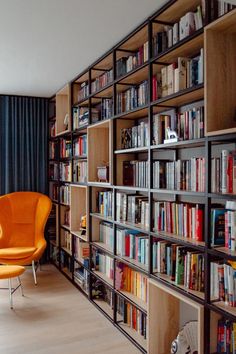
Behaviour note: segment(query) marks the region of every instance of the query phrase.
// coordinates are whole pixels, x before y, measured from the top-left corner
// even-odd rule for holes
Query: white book
[[[175,23],[173,26],[173,45],[175,45],[179,40],[179,23]]]
[[[228,159],[229,151],[227,150],[222,150],[221,155],[221,193],[227,193],[227,171]]]

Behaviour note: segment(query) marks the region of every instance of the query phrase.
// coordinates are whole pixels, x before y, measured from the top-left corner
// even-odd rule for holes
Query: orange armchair
[[[39,261],[46,247],[46,241],[44,237],[44,231],[47,220],[51,210],[52,204],[50,199],[46,196],[42,194],[34,192],[14,192],[0,197],[0,264],[15,265],[27,265],[32,264],[34,279],[36,285],[37,283],[35,266],[35,262]]]

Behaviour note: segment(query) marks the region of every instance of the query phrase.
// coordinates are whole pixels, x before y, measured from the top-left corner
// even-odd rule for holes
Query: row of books
[[[124,324],[131,328],[137,332],[146,339],[147,333],[147,318],[145,314],[134,306],[119,296],[118,298],[117,296],[117,311],[119,315],[122,319]]]
[[[117,94],[117,114],[123,113],[142,106],[146,104],[148,99],[148,80],[144,81],[140,84],[136,86],[133,86],[129,89],[125,91],[118,93]]]
[[[112,224],[108,223],[103,221],[104,222],[100,222],[99,227],[99,241],[107,245],[110,250],[113,251],[114,247],[114,239],[113,228]]]
[[[221,151],[221,157],[213,157],[211,161],[211,168],[212,172],[211,177],[211,187],[212,193],[219,193],[228,194],[226,193],[235,194],[236,192],[236,150],[230,151],[225,149]]]
[[[204,136],[204,107],[202,106],[200,107],[195,107],[186,111],[182,113],[177,113],[173,115],[163,114],[155,114],[153,117],[153,145],[168,143],[168,127],[172,131],[176,131],[179,140],[189,140],[203,138]]]
[[[113,81],[113,69],[111,69],[106,71],[91,82],[91,92],[92,94],[101,89]]]
[[[139,66],[145,63],[149,59],[148,50],[148,41],[146,41],[134,54],[130,54],[129,56],[118,59],[116,63],[116,72],[117,78],[118,78],[133,70]]]
[[[225,14],[235,8],[235,5],[231,4],[227,1],[219,0],[212,0],[211,3],[212,16],[213,18],[217,18],[224,15]]]
[[[70,185],[61,185],[60,188],[60,202],[67,205],[70,205]]]
[[[89,292],[89,273],[84,267],[80,265],[76,262],[74,262],[74,271],[73,276],[74,274],[74,280],[77,285],[86,293],[88,294]]]
[[[52,200],[57,201],[58,199],[58,188],[59,190],[58,184],[51,182],[50,181],[49,188],[49,195]]]
[[[189,160],[165,161],[155,161],[153,164],[153,187],[158,189],[181,190],[191,191],[198,192],[205,192],[205,158],[196,158],[194,157]]]
[[[217,353],[230,354],[236,354],[236,323],[228,320],[220,319],[219,321],[218,319],[217,332]]]
[[[78,92],[78,102],[79,102],[83,100],[89,96],[89,85],[88,81],[84,81],[86,82],[81,83],[80,88]]]
[[[116,253],[122,257],[124,256],[133,259],[142,264],[147,266],[148,264],[148,244],[149,240],[147,235],[142,234],[139,232],[134,230],[117,228],[116,235]]]
[[[64,231],[63,239],[61,240],[62,244],[62,247],[66,248],[71,254],[72,250],[72,236],[69,231]]]
[[[61,162],[60,165],[60,180],[63,181],[67,182],[71,182],[72,178],[71,167],[71,162]]]
[[[203,241],[203,237],[204,213],[203,205],[198,204],[169,202],[167,201],[155,201],[153,206],[154,218],[154,231],[161,231],[169,233],[191,239],[198,241]]]
[[[73,144],[73,148],[74,156],[86,156],[87,154],[87,134],[85,134],[83,135],[78,137],[74,139]]]
[[[72,155],[72,147],[71,140],[67,139],[61,139],[60,142],[60,157],[63,158],[71,157]]]
[[[236,251],[236,241],[235,237],[236,227],[236,218],[235,203],[231,201],[226,201],[225,207],[218,205],[214,206],[211,210],[211,241],[212,245],[217,246],[221,245],[227,248],[232,251]]]
[[[114,260],[110,257],[107,255],[105,255],[96,251],[95,250],[96,260],[96,270],[97,270],[106,275],[109,279],[113,279],[114,275]]]
[[[97,212],[105,217],[112,217],[112,201],[113,193],[110,191],[100,191],[102,192],[97,192],[96,200],[97,204],[96,208]]]
[[[87,161],[74,161],[73,172],[73,180],[74,182],[83,183],[87,183]]]
[[[122,128],[120,132],[121,140],[121,149],[125,149],[141,147],[148,146],[148,141],[149,137],[148,130],[148,124],[143,121],[139,124],[129,128]]]
[[[56,163],[49,163],[49,179],[52,180],[57,180],[58,178],[58,164]]]
[[[183,285],[187,289],[202,292],[204,291],[204,255],[195,251],[190,251],[187,247],[178,245],[176,244],[172,244],[166,241],[158,241],[153,243],[153,265],[154,271],[168,276],[169,280],[173,281],[177,285]]]
[[[137,224],[144,228],[148,228],[149,224],[149,205],[148,198],[144,196],[140,195],[131,195],[124,193],[118,192],[116,196],[116,217],[118,222],[127,222],[133,224]]]
[[[116,265],[116,270],[115,283],[116,289],[121,291],[125,291],[134,295],[140,299],[145,302],[147,302],[147,277],[142,274],[139,272],[135,271],[123,263],[121,262],[117,262]]]
[[[150,162],[146,161],[141,161],[135,160],[133,161],[123,161],[123,185],[126,186],[133,186],[143,188],[148,188],[149,174],[148,167]]]
[[[88,266],[89,265],[88,262],[90,249],[89,248],[89,243],[83,241],[79,238],[78,237],[74,237],[74,255],[75,259],[79,261],[83,264]]]
[[[198,6],[195,12],[188,12],[183,16],[181,17],[179,21],[173,24],[173,26],[167,25],[163,26],[163,31],[157,32],[153,38],[153,55],[155,56],[163,52],[174,45],[178,43],[178,42],[194,33],[196,31],[203,27],[203,18],[202,13],[201,6]]]
[[[57,155],[57,144],[54,142],[50,141],[49,144],[49,159],[56,159]]]
[[[85,126],[89,123],[89,109],[86,107],[73,107],[73,129],[75,130]]]
[[[160,72],[153,76],[152,81],[152,88],[153,92],[152,101],[171,95],[185,89],[190,88],[203,83],[203,49],[201,49],[200,53],[197,57],[191,58],[179,57],[177,61],[169,65],[162,67]]]
[[[222,264],[219,262],[211,262],[211,300],[219,300],[223,302],[228,306],[232,307],[236,307],[236,271],[234,262],[227,264]]]

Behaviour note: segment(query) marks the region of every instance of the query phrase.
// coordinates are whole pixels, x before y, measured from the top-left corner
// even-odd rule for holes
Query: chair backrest
[[[34,246],[37,241],[44,236],[44,228],[51,209],[51,200],[46,196],[36,192],[14,192],[0,197],[0,228],[1,244],[4,243],[4,247]]]

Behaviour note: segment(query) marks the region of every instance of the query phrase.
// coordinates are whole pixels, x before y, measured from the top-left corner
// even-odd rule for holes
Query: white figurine
[[[164,144],[169,143],[179,142],[178,141],[178,137],[177,133],[173,130],[169,129],[171,128],[169,127],[166,128],[166,133],[167,139],[164,140]]]

